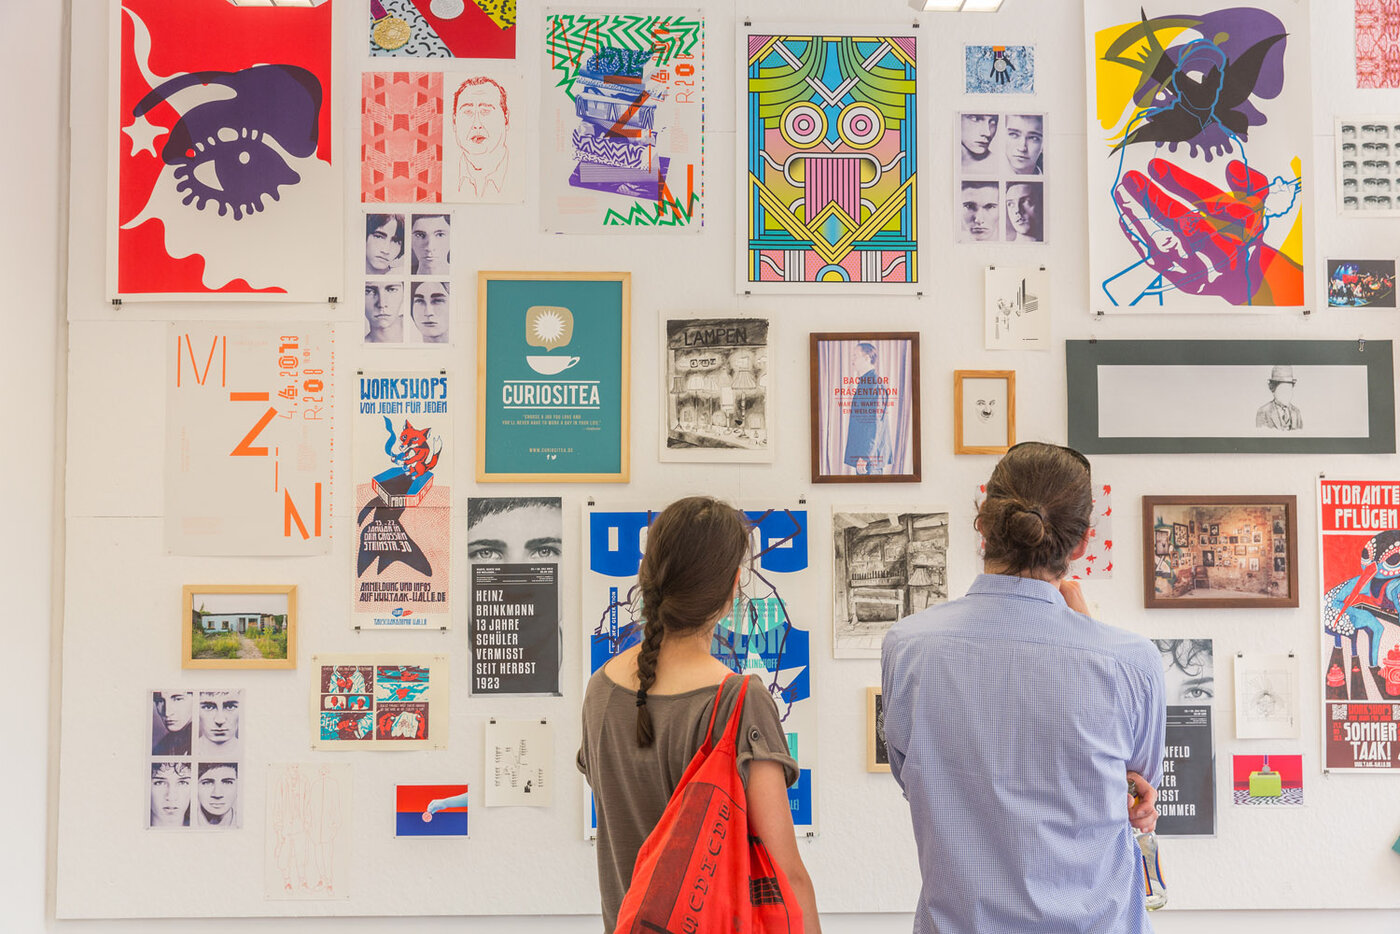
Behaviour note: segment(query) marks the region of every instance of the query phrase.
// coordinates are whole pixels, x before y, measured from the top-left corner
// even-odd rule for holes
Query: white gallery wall
[[[1393,338],[1397,329],[1384,313],[1320,311],[1309,318],[1125,319],[1096,324],[1085,315],[1082,24],[1077,2],[1010,0],[999,16],[925,16],[920,79],[924,118],[922,299],[740,298],[732,293],[734,146],[733,29],[748,11],[732,3],[703,3],[708,33],[707,228],[699,238],[549,238],[539,232],[538,205],[487,208],[467,243],[470,268],[632,269],[633,288],[633,480],[627,487],[564,488],[566,515],[575,516],[585,494],[632,504],[699,487],[746,503],[807,494],[816,578],[829,590],[827,515],[832,504],[931,503],[952,510],[951,591],[958,594],[972,577],[971,493],[995,459],[951,456],[951,371],[956,368],[1016,368],[1021,439],[1064,440],[1063,354],[996,354],[981,350],[981,269],[1021,254],[952,245],[950,161],[962,42],[1037,43],[1041,58],[1040,106],[1052,116],[1049,151],[1062,161],[1046,245],[1023,255],[1050,268],[1056,338]],[[162,326],[138,314],[114,315],[101,294],[102,199],[101,110],[106,83],[105,2],[75,0],[72,75],[75,122],[71,253],[63,257],[65,12],[58,4],[2,8],[7,34],[35,35],[10,58],[9,126],[26,126],[31,146],[6,148],[5,212],[9,255],[20,256],[3,352],[7,396],[5,477],[19,522],[5,543],[5,572],[16,594],[15,695],[50,713],[5,717],[4,750],[18,750],[3,816],[5,929],[233,931],[267,920],[53,921],[52,822],[60,784],[79,813],[90,795],[110,805],[115,835],[138,834],[139,765],[129,743],[140,727],[122,725],[142,689],[182,677],[160,640],[115,648],[73,642],[92,622],[71,608],[101,606],[117,569],[153,595],[147,624],[173,632],[179,580],[228,571],[205,559],[176,568],[140,557],[159,553],[159,488],[138,479],[160,471],[160,415],[138,417],[125,438],[114,426],[135,411],[161,412]],[[1361,932],[1394,931],[1400,910],[1347,911],[1349,905],[1396,904],[1400,857],[1376,853],[1400,832],[1394,776],[1319,775],[1317,767],[1317,590],[1311,489],[1316,474],[1392,477],[1400,462],[1390,455],[1319,460],[1294,457],[1096,458],[1096,472],[1114,485],[1120,508],[1118,571],[1088,592],[1104,618],[1152,636],[1211,636],[1221,661],[1238,648],[1298,652],[1307,699],[1302,741],[1312,806],[1300,814],[1235,814],[1222,802],[1219,839],[1162,843],[1174,907],[1157,918],[1159,931],[1299,931],[1330,923]],[[1298,492],[1303,571],[1301,608],[1263,616],[1242,611],[1172,614],[1142,610],[1136,499],[1142,493]],[[719,468],[656,464],[656,399],[649,395],[660,318],[769,313],[778,324],[783,435],[772,467]],[[923,333],[924,484],[815,490],[807,484],[806,332],[875,326]],[[823,715],[821,836],[807,848],[823,906],[895,912],[912,901],[912,845],[892,782],[863,772],[863,685],[879,682],[875,662],[832,661],[825,598],[815,601],[813,665]],[[1325,257],[1400,250],[1395,225],[1337,220],[1330,192],[1332,113],[1400,112],[1400,93],[1355,91],[1351,74],[1349,1],[1320,0],[1312,11],[1315,159],[1311,172],[1316,237],[1307,262],[1315,278]],[[564,866],[563,888],[587,884],[593,851],[576,838],[581,801],[570,766],[582,683],[577,633],[565,635],[564,696],[543,711],[556,723],[556,808],[506,820],[526,852],[499,850],[499,859]],[[184,903],[180,872],[223,874],[197,840],[181,840],[181,857],[204,865],[163,876],[159,850],[144,839],[118,853],[139,863],[141,880],[105,893],[112,876],[84,863],[84,849],[102,850],[100,827],[70,826],[55,856],[73,872],[69,914],[169,915],[167,900]],[[305,661],[311,651],[436,650],[407,636],[351,636],[343,617],[307,613],[300,671],[280,685],[260,673],[263,759],[305,758]],[[522,917],[416,919],[417,930],[595,931],[596,918],[531,914],[587,911],[586,890],[560,893],[558,877],[520,881],[518,875],[486,900]],[[480,783],[480,725],[486,714],[535,714],[540,701],[487,702],[456,698],[450,764]],[[329,603],[348,592],[347,505],[342,497],[338,548],[299,581]],[[1328,864],[1354,859],[1366,884],[1349,890],[1305,875],[1280,894],[1277,881],[1319,854]],[[850,22],[849,3],[765,2],[765,19],[815,24]],[[433,904],[402,905],[401,912],[472,914],[469,874],[435,878],[455,891]],[[831,915],[831,931],[907,931],[906,913]],[[1232,741],[1223,664],[1216,712],[1218,789],[1231,751],[1256,751]],[[49,596],[55,573],[69,606],[63,669],[49,682],[49,620],[64,626],[64,603]],[[510,839],[489,829],[500,813],[475,809],[471,842],[481,860]],[[300,931],[378,929],[382,920],[278,919],[274,927]],[[338,369],[344,381],[357,365],[437,365],[434,356],[370,358],[351,345]],[[402,766],[375,760],[364,767],[377,776],[412,781],[439,764],[416,755]],[[538,62],[539,6],[522,2],[521,58]],[[902,0],[880,0],[859,10],[865,22],[903,24],[911,19]],[[83,693],[111,664],[123,666],[126,693],[111,700]],[[49,773],[50,752],[58,741],[58,676],[63,683],[65,774]],[[66,474],[67,570],[51,548],[66,532],[51,511]],[[572,533],[563,596],[578,590],[578,536]],[[542,489],[470,485],[463,470],[457,485],[485,495]],[[447,366],[467,375],[470,344],[460,339]],[[260,858],[260,810],[242,834]],[[367,867],[379,839],[366,827],[358,841]],[[63,335],[64,281],[73,320],[71,354]],[[345,302],[341,320],[358,331],[356,303]],[[458,309],[458,334],[470,333],[470,308]],[[371,874],[364,873],[367,900],[382,906]],[[103,728],[102,705],[115,708],[115,731]],[[882,859],[896,853],[908,859],[888,874]],[[291,704],[291,723],[274,724],[281,703]],[[138,552],[126,563],[115,558],[117,542]],[[529,100],[538,100],[538,76],[527,71]],[[363,799],[366,825],[383,803]],[[1277,904],[1328,911],[1265,912]],[[1181,911],[1191,904],[1251,911]],[[462,412],[457,434],[467,438],[470,412]],[[68,433],[69,460],[56,447]]]

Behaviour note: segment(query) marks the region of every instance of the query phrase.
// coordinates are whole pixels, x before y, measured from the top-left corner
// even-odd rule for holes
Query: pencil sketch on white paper
[[[1241,738],[1296,738],[1299,734],[1297,686],[1297,659],[1291,655],[1240,655],[1236,656],[1235,677],[1236,737]]]
[[[547,721],[492,721],[485,728],[485,757],[487,765],[484,799],[484,807],[528,806],[549,807],[552,803],[552,778],[549,768],[553,758],[553,729]]]
[[[290,763],[269,765],[264,880],[266,899],[333,899],[349,897],[347,845],[350,838],[352,772],[349,764],[311,763]]]

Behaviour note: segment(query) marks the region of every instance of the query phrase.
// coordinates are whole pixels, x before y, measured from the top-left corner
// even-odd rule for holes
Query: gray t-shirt
[[[614,931],[620,904],[628,888],[639,849],[659,819],[687,766],[704,741],[717,689],[714,685],[674,695],[649,694],[646,702],[652,717],[655,738],[652,747],[637,746],[635,692],[615,683],[600,669],[588,681],[583,708],[583,737],[576,764],[593,788],[597,821],[597,859],[605,932]],[[759,679],[751,677],[736,742],[739,775],[746,784],[749,763],[755,759],[781,762],[789,786],[798,779],[797,765],[790,753],[776,704]],[[733,710],[743,680],[731,677],[726,683],[715,724],[717,742]]]

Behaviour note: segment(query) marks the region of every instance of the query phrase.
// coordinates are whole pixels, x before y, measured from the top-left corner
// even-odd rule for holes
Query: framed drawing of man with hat
[[[1267,386],[1273,398],[1256,411],[1255,427],[1287,431],[1294,431],[1303,429],[1302,415],[1299,408],[1291,402],[1297,382],[1291,365],[1273,365]]]

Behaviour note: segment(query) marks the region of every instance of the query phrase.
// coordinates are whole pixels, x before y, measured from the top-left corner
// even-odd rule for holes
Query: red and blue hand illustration
[[[1237,159],[1230,162],[1225,173],[1229,191],[1224,191],[1167,160],[1150,159],[1146,174],[1136,170],[1125,172],[1114,191],[1121,227],[1143,261],[1176,289],[1187,294],[1222,297],[1234,305],[1285,305],[1302,303],[1302,273],[1299,265],[1262,240],[1270,219],[1290,213],[1301,184],[1296,180],[1271,179]]]

